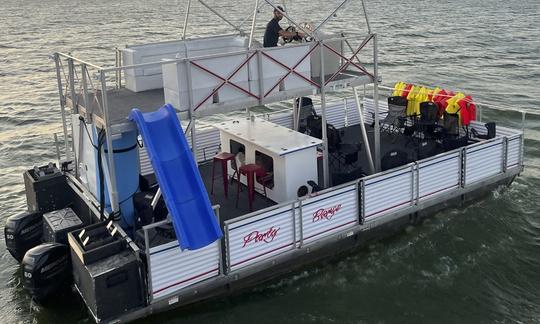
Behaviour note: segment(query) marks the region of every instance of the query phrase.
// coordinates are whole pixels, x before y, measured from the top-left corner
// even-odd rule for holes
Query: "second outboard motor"
[[[39,212],[27,212],[18,215],[10,216],[7,220],[4,231],[6,244],[7,249],[14,258],[20,263],[28,250],[40,244],[42,241],[43,214]]]
[[[71,272],[70,252],[68,246],[60,243],[44,243],[29,250],[25,255],[22,262],[23,282],[23,287],[31,294],[33,298],[39,302],[45,302],[56,293],[65,288],[69,287],[72,281]]]

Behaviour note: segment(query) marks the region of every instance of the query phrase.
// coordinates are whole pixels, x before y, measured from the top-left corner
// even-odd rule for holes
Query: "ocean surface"
[[[191,323],[540,323],[540,117],[526,115],[525,170],[510,187],[494,190],[484,199],[462,208],[449,209],[438,213],[427,221],[387,240],[372,244],[336,261],[319,263],[237,295],[216,299],[149,318],[141,322]],[[162,0],[149,1],[135,0],[100,1],[96,0],[0,0],[0,225],[2,232],[7,217],[26,210],[22,173],[31,166],[56,160],[52,133],[61,132],[60,108],[52,52],[62,51],[103,66],[114,65],[114,48],[130,44],[178,39],[181,35],[186,1]],[[409,0],[366,1],[372,29],[379,34],[380,73],[386,86],[400,80],[462,91],[472,95],[475,100],[503,107],[540,111],[540,0],[451,0],[439,1]],[[19,266],[6,251],[2,234],[0,244],[0,323],[92,323],[82,303],[75,295],[59,296],[50,309],[32,304],[22,287]],[[232,32],[230,28],[202,6],[195,2],[187,34],[192,36]],[[339,3],[332,1],[287,1],[287,9],[296,21],[318,22]],[[361,6],[356,1],[326,26],[326,31],[344,28],[365,32]],[[253,2],[207,0],[232,22],[239,22],[253,10]],[[485,112],[485,116],[502,125],[521,127],[521,113]],[[260,38],[266,21],[271,18],[271,8],[262,7],[256,36]]]

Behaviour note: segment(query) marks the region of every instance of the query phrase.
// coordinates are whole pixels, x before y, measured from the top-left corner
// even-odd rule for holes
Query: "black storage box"
[[[144,306],[146,301],[141,264],[135,253],[117,233],[113,237],[114,241],[106,240],[100,245],[88,240],[85,248],[82,244],[79,235],[82,230],[77,230],[68,234],[73,270],[73,274],[75,285],[96,321],[111,320],[128,311]],[[87,233],[96,232],[103,232],[97,236],[110,234],[104,223],[98,223],[84,228],[83,240]]]
[[[23,175],[24,179],[27,202],[28,210],[31,211],[48,212],[66,207],[71,201],[72,196],[72,192],[67,184],[65,176],[54,164],[50,163],[49,165],[34,168],[26,171]]]
[[[85,225],[83,223],[70,207],[46,213],[43,216],[43,242],[55,242],[65,244],[67,245],[67,233],[74,230],[81,228]]]

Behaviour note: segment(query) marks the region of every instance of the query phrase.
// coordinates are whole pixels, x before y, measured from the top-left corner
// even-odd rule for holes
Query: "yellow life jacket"
[[[392,93],[392,96],[401,96],[402,93],[404,88],[406,85],[405,83],[400,81],[395,84],[394,89]]]
[[[428,89],[424,87],[421,87],[416,96],[415,104],[415,108],[416,114],[419,114],[420,112],[420,103],[427,101],[428,101]]]
[[[436,95],[441,91],[441,88],[437,87],[436,87],[433,89],[428,91],[428,96],[429,100],[433,102],[435,100],[433,100]]]
[[[461,99],[465,98],[465,96],[463,93],[459,92],[451,98],[447,100],[447,103],[446,112],[451,113],[457,113],[460,109],[460,107],[458,103]]]
[[[465,97],[464,93],[459,92],[451,98],[447,100],[447,103],[446,112],[454,114],[459,112],[460,108],[459,101]],[[459,120],[460,126],[461,124],[461,114],[458,114]]]
[[[408,95],[407,96],[408,103],[407,106],[407,114],[408,116],[415,115],[416,113],[415,105],[416,103],[416,97],[417,93],[420,88],[417,86],[415,86],[413,85]]]

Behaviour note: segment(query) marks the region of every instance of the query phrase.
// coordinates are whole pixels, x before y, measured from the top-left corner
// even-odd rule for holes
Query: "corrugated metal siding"
[[[200,162],[206,161],[210,159],[219,151],[220,143],[219,131],[213,127],[205,127],[197,130],[197,161]],[[143,148],[139,148],[140,170],[142,175],[154,174],[154,172],[146,150],[143,143]],[[191,147],[191,136],[188,134],[186,137],[189,146]]]
[[[219,151],[220,147],[220,141],[219,130],[213,127],[205,127],[197,130],[197,161],[200,162],[209,160]],[[191,149],[191,137],[189,133],[186,138]]]
[[[142,148],[140,147],[138,148],[140,165],[140,172],[143,176],[154,173],[153,168],[149,159],[148,154],[144,146]]]
[[[151,273],[152,287],[152,295],[154,299],[169,295],[181,289],[215,276],[219,275],[219,241],[197,250],[192,251],[186,250],[182,251],[179,246],[177,241],[155,247],[150,249],[150,253],[149,264]]]
[[[293,127],[293,117],[292,112],[287,112],[283,113],[277,113],[269,115],[269,116],[268,120],[278,125],[292,129]]]
[[[418,163],[419,185],[419,200],[428,199],[445,192],[459,187],[460,183],[461,161],[459,152],[453,152],[435,159],[434,159]]]
[[[345,125],[345,113],[344,115],[345,109],[343,102],[330,102],[332,103],[327,103],[326,107],[326,111],[327,123],[332,125],[337,128],[343,128]],[[322,110],[320,106],[315,106],[315,109],[318,115],[322,115]]]
[[[312,242],[321,238],[346,229],[352,227],[357,223],[359,212],[357,205],[357,193],[356,189],[357,185],[354,184],[338,190],[326,193],[322,195],[306,199],[302,203],[302,213],[303,243]]]
[[[365,181],[364,197],[365,219],[382,215],[387,212],[409,206],[412,200],[413,180],[414,174],[411,167],[398,170],[371,178]]]
[[[364,117],[364,122],[368,124],[372,124],[374,119],[374,110],[375,112],[374,104],[374,100],[370,98],[364,98],[362,103],[363,107]],[[348,99],[349,123],[349,125],[359,124],[359,116],[357,107],[354,98],[350,98],[352,99]],[[379,100],[379,118],[383,120],[388,111],[388,104],[386,100]]]
[[[228,230],[228,249],[229,247],[228,262],[229,266],[233,271],[247,266],[254,263],[271,257],[293,248],[294,240],[294,225],[292,205],[288,205],[241,221],[230,223]]]
[[[465,183],[467,185],[490,177],[498,174],[502,172],[503,141],[501,137],[499,139],[470,147],[466,147],[466,160]]]
[[[507,144],[507,168],[511,168],[520,165],[521,141],[521,135],[519,135],[508,139]]]

